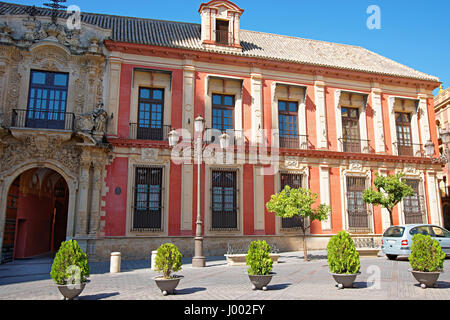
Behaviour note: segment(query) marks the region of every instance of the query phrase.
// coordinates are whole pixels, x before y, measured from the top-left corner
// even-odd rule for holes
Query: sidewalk
[[[122,261],[121,273],[109,274],[109,263],[90,263],[91,272],[90,281],[81,295],[79,300],[95,300],[99,299],[124,300],[244,300],[343,299],[362,299],[366,300],[379,299],[450,299],[450,271],[450,260],[445,261],[444,270],[439,279],[437,288],[421,289],[409,272],[409,262],[405,257],[391,262],[384,257],[361,257],[361,273],[356,280],[355,288],[338,290],[328,269],[325,251],[310,251],[311,261],[305,263],[302,252],[281,253],[279,263],[274,265],[273,270],[276,274],[269,285],[267,291],[253,291],[246,273],[247,266],[227,266],[225,257],[208,257],[206,268],[192,268],[190,258],[184,259],[182,270],[176,273],[184,276],[179,285],[175,295],[163,296],[152,279],[158,273],[150,269],[150,261]],[[52,261],[49,257],[40,259],[18,260],[13,263],[0,265],[0,300],[32,299],[45,300],[59,300],[61,296],[49,275]],[[373,284],[374,278],[380,281]]]

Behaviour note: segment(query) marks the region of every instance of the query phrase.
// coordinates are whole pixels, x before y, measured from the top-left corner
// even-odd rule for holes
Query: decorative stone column
[[[96,237],[99,230],[100,214],[100,208],[101,194],[103,171],[103,163],[97,160],[92,163],[94,164],[93,177],[92,191],[91,200],[91,206],[89,224],[89,236]]]
[[[89,200],[90,178],[90,174],[91,160],[89,155],[86,155],[86,152],[83,152],[80,163],[80,173],[79,188],[77,208],[76,227],[75,236],[86,236],[88,229],[88,222]]]

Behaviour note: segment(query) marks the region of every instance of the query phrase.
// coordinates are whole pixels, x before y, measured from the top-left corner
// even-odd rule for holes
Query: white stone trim
[[[314,83],[314,90],[316,110],[315,115],[316,113],[316,126],[317,140],[317,144],[316,149],[328,149],[327,126],[326,112],[325,91],[325,83],[322,81],[317,81],[317,79]]]
[[[388,106],[389,114],[390,128],[392,148],[392,155],[398,155],[397,143],[398,143],[396,132],[395,112],[400,111],[395,109],[395,103],[396,99],[401,99],[408,100],[416,102],[416,108],[413,110],[407,110],[403,112],[411,112],[411,135],[413,146],[413,154],[416,155],[420,152],[420,147],[417,145],[420,144],[419,133],[418,121],[417,114],[418,109],[417,106],[417,100],[409,97],[397,96],[392,95],[388,97]]]
[[[386,153],[385,142],[384,129],[382,105],[382,99],[381,95],[382,93],[381,89],[376,88],[372,88],[371,94],[372,108],[374,115],[373,119],[374,123],[375,151],[377,153]]]
[[[320,202],[321,204],[325,204],[329,206],[331,206],[330,193],[331,192],[330,187],[330,167],[326,166],[319,166],[320,184]],[[322,221],[321,223],[322,227],[322,230],[331,230],[332,228],[331,216],[332,212],[330,212],[328,217],[327,219]]]
[[[359,116],[360,139],[368,141],[366,116],[367,98],[368,94],[358,91],[340,90],[339,89],[335,91],[335,97],[336,131],[337,139],[343,138],[342,120],[341,111],[341,101],[342,93],[357,94],[363,96],[364,105],[352,105],[352,107],[358,107]],[[369,144],[365,146],[361,143],[361,153],[369,153]],[[342,143],[338,140],[337,145],[338,151],[343,152],[343,148]]]
[[[225,235],[223,236],[243,235],[243,203],[244,203],[242,187],[243,185],[243,175],[244,167],[240,165],[225,165],[205,164],[205,177],[204,184],[205,182],[204,207],[205,209],[203,225],[204,225],[204,235],[206,236]],[[228,169],[232,171],[236,171],[237,185],[238,192],[237,195],[237,213],[238,217],[237,222],[237,229],[229,231],[215,230],[211,230],[212,226],[211,227],[212,219],[211,217],[212,213],[211,197],[212,179],[212,172],[216,169]]]
[[[348,215],[347,210],[347,177],[358,177],[365,178],[365,182],[366,188],[372,185],[372,173],[370,169],[364,169],[362,161],[350,161],[348,168],[341,167],[340,171],[341,185],[341,200],[342,206],[343,226],[343,230],[349,231]],[[368,225],[369,233],[374,233],[374,226],[375,224],[373,210],[373,206],[369,204],[365,204],[367,205],[368,214],[372,217],[369,217],[368,221]]]
[[[130,237],[137,236],[168,236],[169,205],[170,171],[170,161],[160,159],[156,160],[148,161],[141,158],[134,157],[130,157],[128,163],[127,199],[126,226],[125,234]],[[161,204],[163,208],[161,214],[162,216],[161,231],[132,231],[133,221],[134,188],[135,182],[135,172],[137,167],[147,167],[162,168],[162,191]]]

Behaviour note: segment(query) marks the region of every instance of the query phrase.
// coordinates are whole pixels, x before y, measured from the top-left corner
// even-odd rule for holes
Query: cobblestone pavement
[[[450,299],[450,271],[450,260],[445,260],[444,271],[440,276],[437,288],[422,289],[415,281],[409,271],[409,261],[405,258],[401,258],[396,261],[390,261],[383,257],[361,257],[361,274],[356,278],[355,288],[339,290],[329,272],[326,259],[326,251],[313,251],[309,262],[304,262],[302,252],[282,253],[278,264],[274,264],[273,270],[276,274],[269,285],[267,291],[252,291],[245,266],[227,266],[224,257],[209,257],[205,268],[192,268],[190,259],[184,259],[183,269],[176,274],[184,276],[179,285],[175,295],[163,296],[152,279],[158,273],[150,269],[150,261],[122,261],[121,273],[109,274],[109,263],[90,263],[91,272],[90,281],[81,295],[79,300],[96,300],[100,299],[117,300],[245,300],[350,299],[376,300],[381,299]],[[61,297],[49,274],[51,267],[52,258],[42,258],[38,259],[18,260],[13,263],[0,265],[0,300],[59,300]]]

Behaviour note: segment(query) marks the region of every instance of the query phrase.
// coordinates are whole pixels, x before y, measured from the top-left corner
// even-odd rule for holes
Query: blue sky
[[[236,4],[245,10],[241,20],[241,29],[260,31],[306,38],[361,46],[389,58],[420,71],[439,77],[443,83],[444,88],[450,87],[450,0],[432,1],[404,0],[324,0],[320,1],[302,0],[234,0]],[[191,0],[173,0],[169,1],[151,0],[67,0],[66,5],[78,5],[82,11],[176,21],[200,23],[198,8],[203,1]],[[371,14],[366,12],[369,5],[377,5],[381,12],[381,29],[368,30],[366,23]],[[16,0],[11,2],[40,6],[48,0]]]

